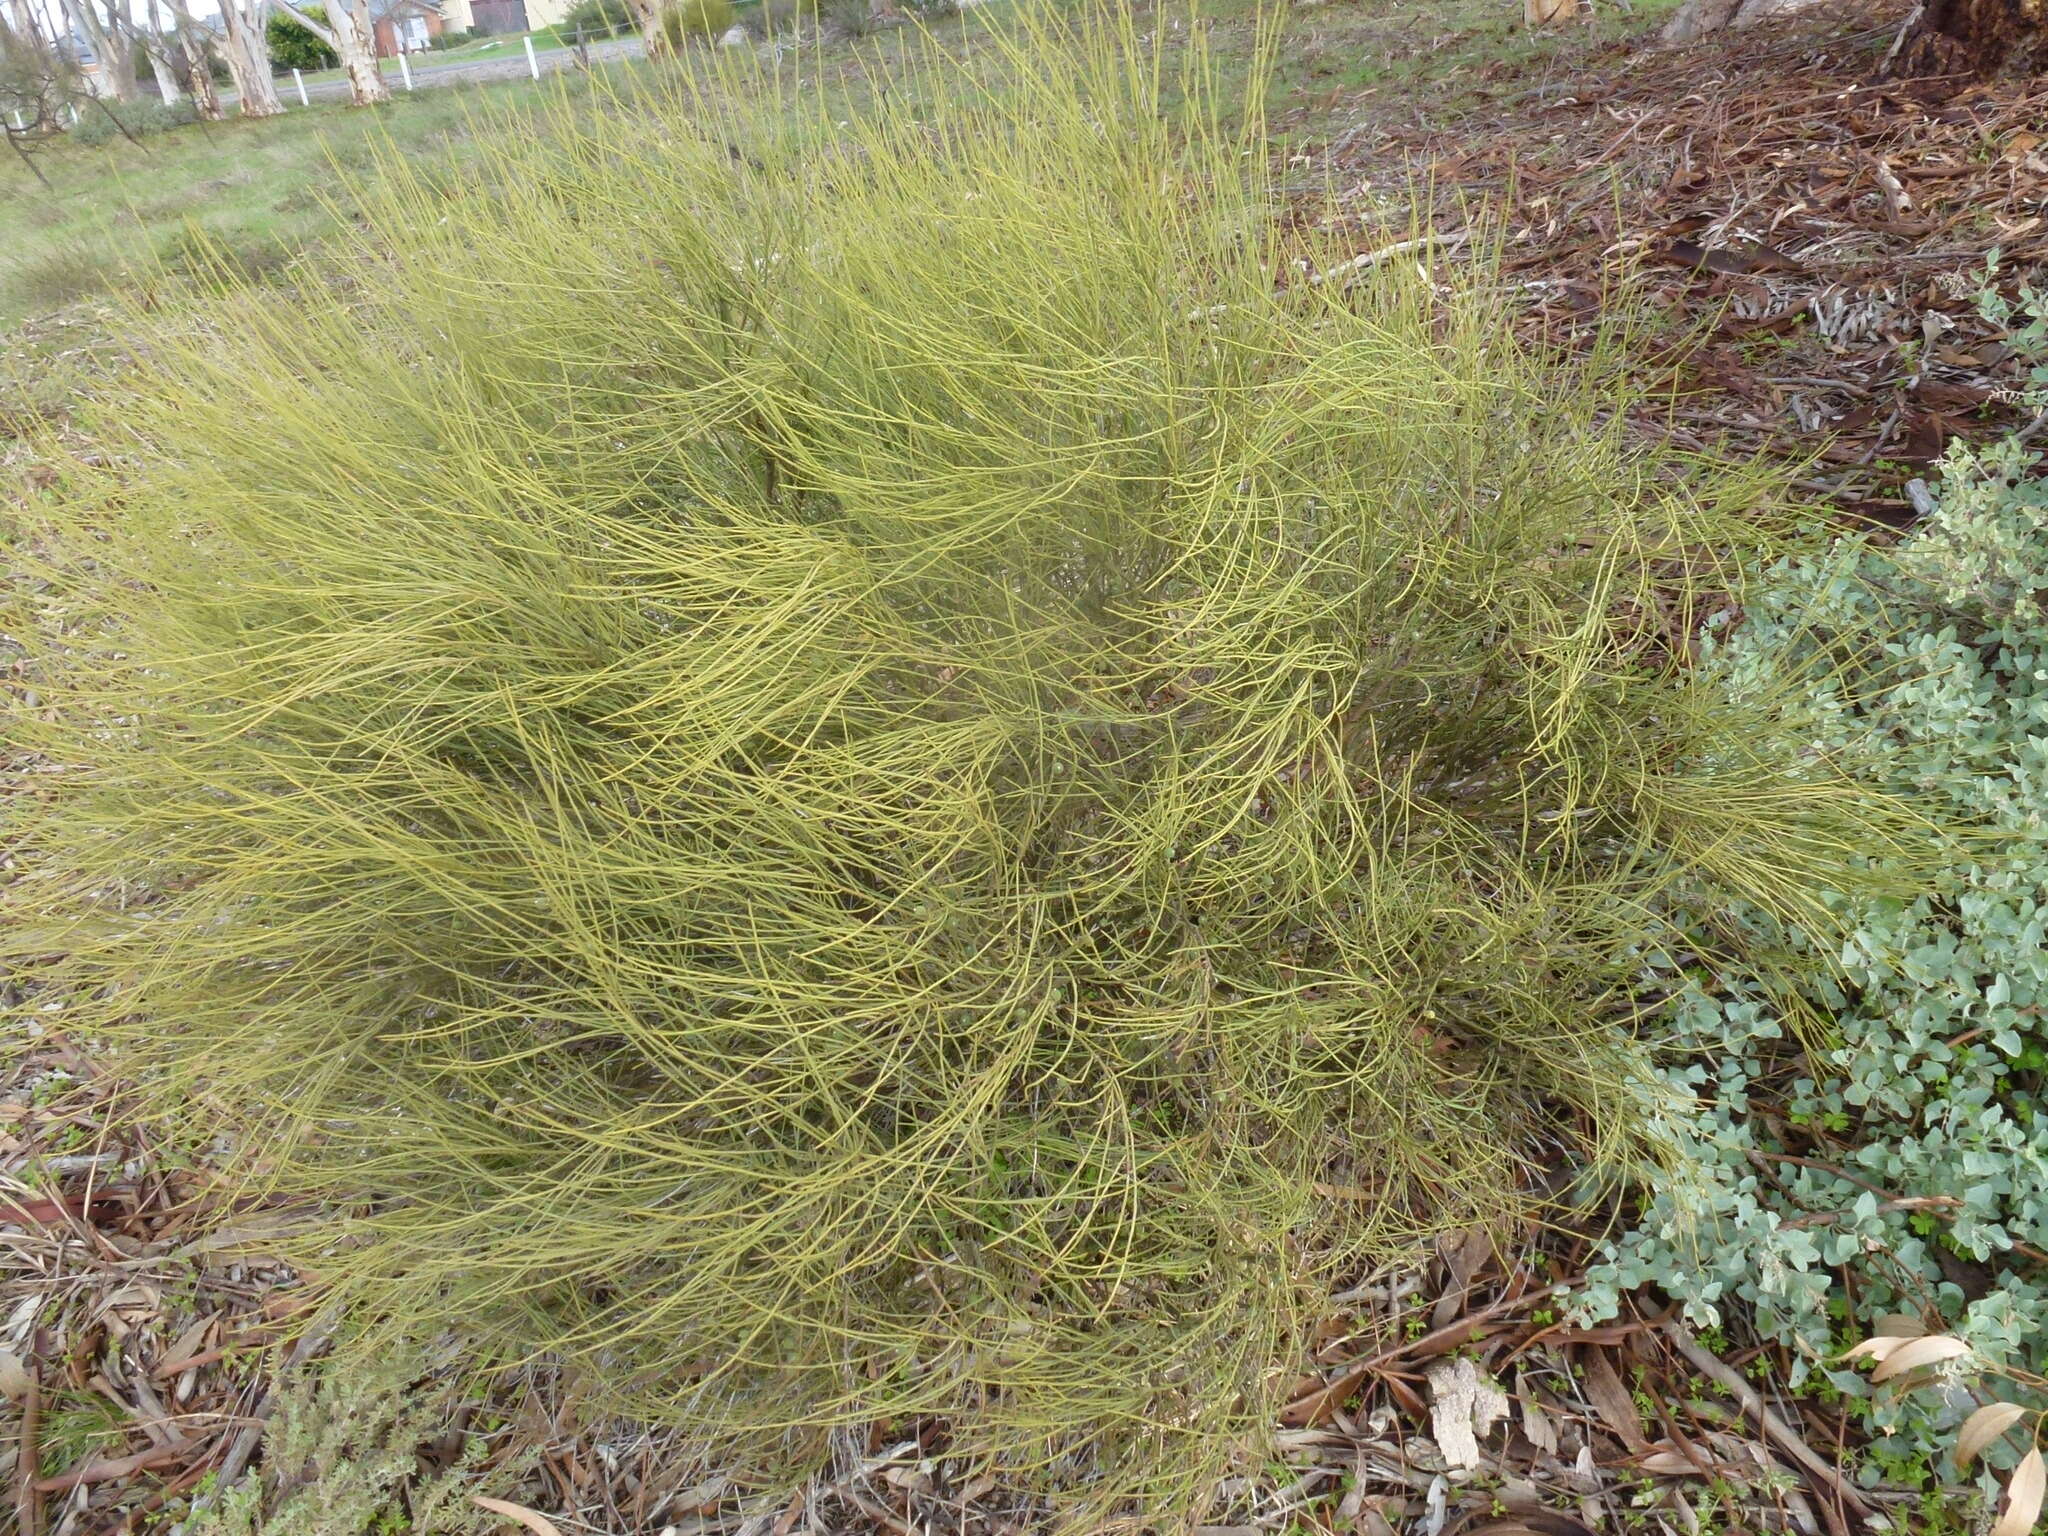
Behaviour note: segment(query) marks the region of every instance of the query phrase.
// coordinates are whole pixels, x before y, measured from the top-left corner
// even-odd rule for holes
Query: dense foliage
[[[104,143],[125,134],[138,138],[189,125],[196,121],[196,113],[190,98],[181,97],[167,103],[158,98],[146,97],[129,103],[94,102],[71,131],[72,142],[84,144]]]
[[[1598,1272],[1590,1311],[1605,1312],[1618,1289],[1653,1280],[1702,1322],[1718,1322],[1740,1301],[1744,1323],[1796,1347],[1794,1386],[1817,1374],[1822,1390],[1865,1397],[1890,1471],[1938,1471],[1968,1395],[1868,1390],[1856,1373],[1825,1361],[1887,1314],[1903,1313],[1974,1346],[1951,1375],[2003,1364],[2042,1373],[2048,1362],[2048,814],[2048,481],[2032,475],[2036,459],[2013,441],[1950,458],[1937,512],[1897,550],[1852,542],[1831,557],[1789,564],[1755,602],[1723,662],[1736,689],[1761,689],[1826,652],[1799,717],[1813,745],[1974,830],[1936,887],[1917,899],[1851,904],[1852,930],[1815,957],[1804,1010],[1794,1014],[1709,969],[1689,968],[1678,1004],[1666,1128],[1687,1150],[1688,1179],[1670,1185]],[[1714,923],[1760,921],[1721,910]]]
[[[278,69],[298,69],[306,71],[334,68],[338,65],[338,57],[316,34],[283,10],[271,12],[265,28],[271,62]],[[310,5],[303,8],[307,14],[323,25],[329,25],[326,9],[322,6]]]
[[[734,75],[651,133],[642,119],[500,135],[473,197],[393,171],[361,253],[323,296],[243,294],[151,333],[102,423],[126,450],[79,472],[49,537],[49,631],[79,638],[40,657],[52,773],[23,833],[35,872],[10,886],[6,946],[64,956],[82,1028],[124,1041],[161,1105],[236,1132],[249,1178],[333,1202],[307,1258],[395,1327],[467,1324],[504,1352],[559,1351],[610,1391],[793,1468],[830,1426],[938,1412],[957,1451],[1180,1521],[1235,1439],[1266,1425],[1301,1299],[1364,1261],[1512,1204],[1533,1151],[1614,1169],[1638,1157],[1640,951],[1679,894],[1830,932],[1824,889],[1859,889],[1858,855],[1906,846],[1894,802],[1778,731],[1774,698],[1730,699],[1685,664],[1696,619],[1728,605],[1739,560],[1773,553],[1752,482],[1683,476],[1628,447],[1599,356],[1566,366],[1519,353],[1489,302],[1386,268],[1309,281],[1338,257],[1277,223],[1256,110],[1223,132],[1198,46],[1168,70],[1112,18],[1085,44],[1046,21],[844,121],[777,102],[772,78]]]
[[[715,40],[734,24],[736,13],[732,0],[669,0],[661,9],[662,28],[671,47],[681,47],[685,42]]]
[[[578,4],[567,13],[555,29],[560,36],[573,39],[579,31],[590,37],[627,34],[635,30],[635,22],[628,0],[579,0]]]

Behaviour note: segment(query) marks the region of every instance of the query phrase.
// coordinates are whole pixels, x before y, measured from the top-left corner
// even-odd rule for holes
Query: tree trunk
[[[239,97],[241,116],[264,117],[282,114],[283,110],[272,79],[267,40],[264,33],[264,7],[260,0],[221,0],[225,35],[225,57]]]
[[[187,65],[187,92],[194,103],[195,115],[203,121],[221,121],[225,114],[211,72],[208,51],[203,41],[189,40],[185,46]]]
[[[1579,0],[1524,0],[1524,20],[1526,25],[1539,26],[1576,18],[1580,13]]]
[[[390,101],[390,91],[381,74],[366,0],[338,0],[335,12],[336,51],[349,82],[353,104],[358,106]]]
[[[336,0],[327,8],[333,25],[323,25],[290,0],[278,0],[282,9],[336,54],[349,86],[352,105],[362,106],[389,101],[390,93],[378,67],[373,28],[369,20],[367,0]]]
[[[107,20],[102,18],[92,0],[64,0],[63,11],[75,30],[84,37],[92,49],[97,67],[95,82],[96,95],[118,102],[132,102],[137,98],[132,53],[127,33],[120,23],[117,7],[122,0],[112,0]]]
[[[174,103],[182,92],[170,58],[170,39],[164,28],[157,0],[147,0],[148,30],[138,35],[151,67],[159,95],[166,105]]]
[[[643,39],[646,55],[651,60],[666,56],[670,51],[668,36],[663,26],[664,0],[628,0],[628,6],[639,26]]]
[[[1961,74],[2032,73],[2048,65],[2048,0],[1926,0],[1918,22],[1908,36],[1903,54],[1906,71],[1918,74]]]
[[[15,33],[31,45],[40,46],[45,42],[42,30],[28,0],[12,0]]]
[[[1804,8],[1817,0],[1686,0],[1659,34],[1665,44],[1684,44],[1726,29],[1742,30],[1771,16]]]
[[[210,40],[207,31],[200,27],[191,13],[187,0],[168,0],[186,67],[186,89],[193,102],[196,115],[204,121],[220,121],[224,114],[210,69]]]

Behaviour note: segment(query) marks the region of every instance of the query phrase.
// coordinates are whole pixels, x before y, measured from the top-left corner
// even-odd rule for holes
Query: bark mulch
[[[1573,70],[1536,84],[1511,77],[1488,83],[1478,106],[1441,123],[1365,115],[1333,140],[1324,166],[1337,197],[1304,196],[1301,218],[1379,223],[1389,200],[1404,212],[1410,185],[1435,189],[1430,215],[1440,236],[1462,233],[1474,208],[1502,241],[1502,275],[1525,292],[1531,329],[1570,339],[1625,306],[1646,330],[1643,421],[1684,447],[1741,455],[1771,453],[1808,466],[1802,488],[1857,516],[1896,526],[1914,514],[1906,483],[1926,475],[1951,441],[2042,426],[2020,410],[2024,367],[1975,303],[1987,285],[2009,296],[2048,264],[2048,79],[1886,78],[1882,68],[1905,15],[1898,5],[1834,5],[1738,34],[1673,50],[1638,39],[1590,49]]]

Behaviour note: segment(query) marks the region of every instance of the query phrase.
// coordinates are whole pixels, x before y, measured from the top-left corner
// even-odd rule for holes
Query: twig
[[[915,1528],[896,1516],[884,1506],[866,1497],[849,1481],[836,1487],[836,1491],[846,1498],[871,1519],[882,1525],[897,1536],[920,1536]]]
[[[250,1420],[235,1436],[222,1459],[211,1494],[217,1496],[229,1490],[247,1468],[261,1442],[277,1403],[277,1389],[273,1387],[256,1406]],[[339,1306],[335,1305],[314,1322],[294,1346],[273,1379],[278,1380],[297,1368],[327,1343],[340,1319]],[[202,1501],[195,1501],[195,1512]]]
[[[1869,1510],[1861,1496],[1767,1405],[1751,1385],[1725,1363],[1701,1346],[1682,1320],[1674,1318],[1666,1322],[1663,1329],[1675,1348],[1693,1367],[1726,1390],[1767,1435],[1798,1462],[1828,1492],[1832,1493],[1839,1507],[1854,1512],[1859,1519],[1867,1517]]]
[[[1469,237],[1469,231],[1458,231],[1446,234],[1433,233],[1397,242],[1370,252],[1362,253],[1336,265],[1327,271],[1311,274],[1308,280],[1312,287],[1334,279],[1369,269],[1397,256],[1439,245],[1448,250],[1455,250],[1463,246]]]
[[[34,1480],[34,1488],[39,1492],[66,1492],[80,1486],[124,1479],[137,1472],[182,1461],[205,1443],[203,1436],[195,1436],[173,1444],[118,1458],[99,1458],[73,1471]]]
[[[4,131],[9,145],[46,191],[51,189],[51,183],[31,155],[19,140],[21,136],[11,127],[0,131]]]
[[[1876,1207],[1877,1213],[1952,1209],[1964,1203],[1958,1197],[1942,1196],[1903,1197],[1881,1201]],[[1784,1229],[1800,1229],[1837,1224],[1851,1213],[1842,1211],[1811,1212],[1789,1219],[1783,1223]]]
[[[1877,74],[1879,79],[1887,78],[1892,66],[1900,52],[1908,35],[1919,21],[1924,13],[1924,3],[1916,3],[1901,25],[1879,67]]]
[[[42,1503],[40,1490],[35,1486],[39,1459],[40,1395],[38,1379],[31,1371],[22,1403],[22,1421],[17,1453],[15,1504],[17,1522],[24,1536],[42,1536]]]

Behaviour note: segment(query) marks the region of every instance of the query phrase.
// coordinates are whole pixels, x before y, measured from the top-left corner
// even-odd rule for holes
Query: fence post
[[[302,106],[309,106],[310,102],[300,68],[294,67],[292,71]]]
[[[414,87],[409,65],[405,51],[401,48],[398,52],[398,56],[404,87],[409,93]]]
[[[524,35],[523,40],[531,78],[537,81],[540,74],[534,50],[531,34]]]

